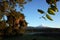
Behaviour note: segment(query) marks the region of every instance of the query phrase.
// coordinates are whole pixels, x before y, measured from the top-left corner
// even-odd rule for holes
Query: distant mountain
[[[32,26],[28,26],[27,29],[40,29],[45,28],[49,28],[51,27],[41,26],[34,27]]]
[[[41,26],[34,27],[30,26],[29,26],[25,29],[28,31],[33,32],[60,32],[60,28],[53,28]]]

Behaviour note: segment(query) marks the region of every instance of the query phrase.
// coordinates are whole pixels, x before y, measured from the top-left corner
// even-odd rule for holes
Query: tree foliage
[[[38,8],[38,12],[42,13],[40,14],[45,14],[41,17],[44,18],[46,21],[46,18],[52,21],[53,21],[53,20],[50,15],[55,15],[55,12],[58,12],[58,9],[56,3],[59,1],[60,1],[60,0],[50,0],[46,0],[46,3],[49,4],[49,9],[48,7],[47,12],[46,14],[43,10],[39,9]]]
[[[19,6],[20,6],[21,11],[24,7],[24,5],[31,1],[32,0],[0,0],[0,31],[2,30],[3,32],[2,33],[6,35],[10,35],[8,34],[14,35],[15,32],[15,34],[18,33],[23,33],[25,32],[21,30],[25,30],[27,26],[27,21],[26,23],[25,17],[23,13],[20,12],[22,11],[18,12],[16,11],[16,7]],[[7,20],[6,21],[3,17],[4,15],[7,16]],[[17,4],[18,4],[18,5],[17,6]],[[1,33],[2,32],[0,32],[0,33]]]
[[[45,12],[43,11],[39,9],[38,8],[38,12],[42,14]]]

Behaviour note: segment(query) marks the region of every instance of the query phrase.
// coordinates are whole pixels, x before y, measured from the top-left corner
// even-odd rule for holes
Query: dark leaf
[[[56,12],[58,12],[58,10],[56,6],[52,5],[51,4],[51,9]]]
[[[52,15],[55,15],[54,11],[50,8],[48,8],[48,13]]]
[[[50,15],[46,14],[46,16],[49,20],[53,21],[53,20]]]
[[[46,1],[48,4],[52,4],[52,1],[50,0],[46,0]]]
[[[44,13],[44,11],[39,9],[38,8],[38,12],[42,14]]]
[[[56,1],[60,1],[60,0],[56,0]]]

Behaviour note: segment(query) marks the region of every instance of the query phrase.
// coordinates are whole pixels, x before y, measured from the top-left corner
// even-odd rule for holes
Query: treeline
[[[27,28],[26,31],[31,32],[60,32],[60,29],[58,28],[29,28],[31,29]]]

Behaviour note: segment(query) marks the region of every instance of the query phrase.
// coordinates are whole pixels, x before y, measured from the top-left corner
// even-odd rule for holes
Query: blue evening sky
[[[47,19],[47,21],[42,18],[43,19],[38,18],[41,17],[41,14],[38,13],[37,9],[41,9],[45,11],[47,14],[47,10],[49,6],[46,2],[45,0],[31,0],[33,1],[25,5],[25,8],[22,13],[25,13],[23,14],[27,17],[25,18],[28,23],[28,26],[34,26],[34,27],[42,25],[45,26],[51,27],[60,28],[60,2],[57,2],[57,6],[59,10],[59,12],[57,12],[55,16],[53,16],[51,17],[55,20],[53,21],[51,21]],[[19,10],[19,9],[18,8],[18,10]]]

